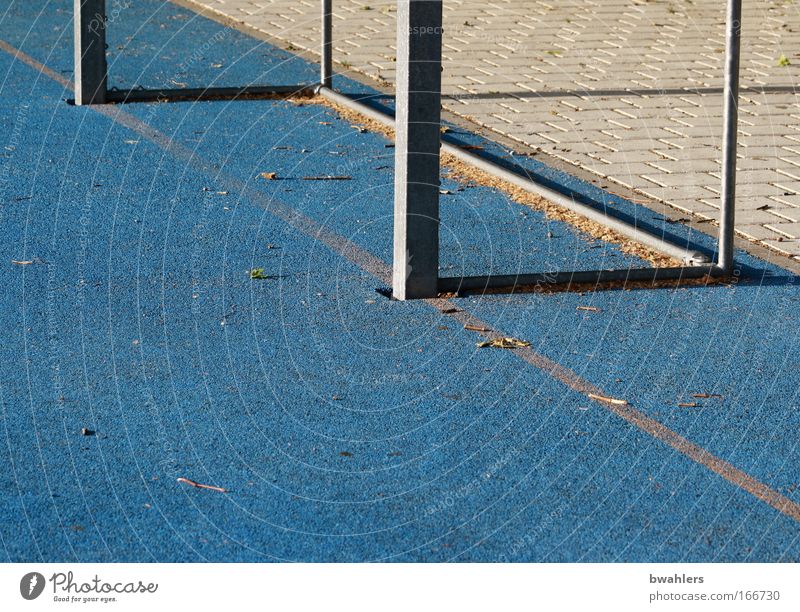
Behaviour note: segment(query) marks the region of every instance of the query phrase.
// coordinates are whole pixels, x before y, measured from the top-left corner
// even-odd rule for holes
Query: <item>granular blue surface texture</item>
[[[0,548],[4,561],[225,561],[797,561],[800,557],[800,459],[796,433],[800,424],[800,289],[795,274],[740,252],[741,280],[727,285],[549,294],[479,295],[450,299],[447,306],[481,320],[487,327],[531,343],[526,351],[476,347],[484,338],[430,301],[395,302],[381,294],[391,261],[393,150],[384,136],[356,129],[325,105],[276,100],[130,104],[95,108],[72,106],[71,1],[31,0],[0,8],[0,222]],[[298,57],[164,1],[142,0],[119,11],[109,23],[109,83],[119,88],[314,83],[318,68]],[[641,266],[645,262],[511,200],[499,191],[442,177],[442,276]],[[712,254],[714,240],[529,158],[511,158],[501,147],[458,129],[447,137],[483,146],[487,154],[518,163],[543,179]],[[361,84],[337,76],[337,89],[391,106],[391,101]],[[587,396],[589,387],[628,401],[634,420]],[[722,470],[669,442],[673,434],[726,466]],[[226,492],[189,486],[178,478],[223,488]],[[789,501],[782,510],[758,491]],[[318,176],[348,176],[349,180],[309,181]]]

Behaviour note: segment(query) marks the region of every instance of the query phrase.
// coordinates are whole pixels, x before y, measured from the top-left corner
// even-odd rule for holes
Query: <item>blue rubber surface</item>
[[[272,213],[292,209],[390,264],[393,151],[382,136],[358,131],[323,106],[274,101],[135,104],[118,107],[197,156],[193,163],[93,109],[68,105],[71,91],[7,53],[0,52],[0,285],[0,407],[0,534],[4,561],[796,561],[800,556],[799,523],[514,355],[513,351],[475,348],[479,337],[425,302],[392,302],[375,291],[384,285],[341,253]],[[462,298],[453,303],[617,397],[797,503],[800,292],[793,274],[740,253],[744,279],[735,286]],[[191,87],[314,82],[316,66],[168,3],[144,0],[120,11],[109,24],[110,82],[118,87]],[[442,275],[624,267],[643,263],[483,187],[467,187],[443,178]],[[0,39],[71,79],[71,1],[12,2],[0,15]],[[714,241],[528,158],[513,159],[541,177],[710,252]],[[512,161],[502,148],[457,130],[450,138],[483,145],[489,155]],[[351,80],[337,79],[339,90],[391,103]],[[227,494],[187,487],[178,477],[227,488]],[[304,176],[349,175],[349,181],[303,181]],[[250,280],[251,268],[263,268],[268,279]],[[261,172],[277,172],[279,180],[262,180]],[[723,397],[694,400],[699,391]]]

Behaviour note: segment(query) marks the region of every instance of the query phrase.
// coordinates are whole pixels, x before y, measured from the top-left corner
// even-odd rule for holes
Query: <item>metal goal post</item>
[[[707,275],[730,276],[734,269],[733,257],[740,46],[741,30],[741,0],[727,0],[722,161],[721,210],[716,262],[689,248],[669,242],[664,237],[575,200],[572,196],[555,190],[456,145],[441,141],[442,0],[397,0],[397,51],[396,118],[333,89],[333,51],[332,0],[321,0],[320,83],[300,85],[250,86],[228,88],[108,90],[107,81],[105,0],[74,0],[75,103],[79,105],[113,102],[231,98],[246,95],[311,91],[360,112],[396,130],[395,160],[394,235],[392,288],[395,299],[429,298],[441,293],[544,284],[595,283],[623,280],[651,280],[697,278]],[[547,199],[682,262],[678,267],[555,272],[439,278],[439,195],[440,151],[445,151],[486,172]]]

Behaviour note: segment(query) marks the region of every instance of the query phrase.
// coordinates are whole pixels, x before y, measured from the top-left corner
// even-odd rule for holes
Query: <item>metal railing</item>
[[[311,90],[335,103],[355,110],[396,130],[395,158],[393,296],[399,300],[434,297],[439,293],[546,284],[593,283],[698,278],[706,275],[729,277],[734,271],[733,253],[741,16],[741,0],[727,0],[721,213],[716,262],[686,246],[681,246],[643,228],[576,200],[572,195],[553,190],[521,172],[514,172],[441,138],[442,0],[398,0],[397,22],[396,119],[333,89],[333,51],[332,0],[321,0],[321,56],[320,83],[311,85],[255,86],[228,88],[137,90],[107,90],[105,0],[75,0],[75,104],[142,101],[162,99],[185,100],[235,98],[249,94],[289,93]],[[679,261],[682,265],[674,267],[450,277],[439,277],[439,203],[440,149],[492,175],[538,195]]]

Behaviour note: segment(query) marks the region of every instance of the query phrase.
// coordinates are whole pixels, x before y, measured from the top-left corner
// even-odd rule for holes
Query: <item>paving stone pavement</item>
[[[720,0],[599,0],[548,2],[537,0],[444,0],[444,77],[445,108],[474,122],[652,198],[712,222],[718,220],[724,43],[724,2]],[[800,89],[794,90],[800,74],[800,5],[797,0],[745,0],[743,10],[743,50],[741,76],[739,175],[736,228],[739,235],[800,260]],[[394,75],[395,3],[382,0],[334,0],[335,59],[344,67],[391,83]],[[318,52],[320,3],[316,0],[190,0],[306,51]]]

